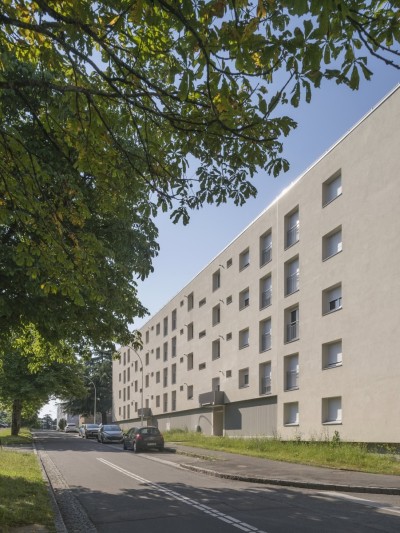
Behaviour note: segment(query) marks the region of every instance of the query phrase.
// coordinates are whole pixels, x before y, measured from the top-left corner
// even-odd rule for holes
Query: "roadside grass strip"
[[[53,512],[47,488],[43,479],[37,456],[32,453],[14,451],[2,449],[0,453],[0,531],[7,532],[10,527],[40,524],[46,527],[49,532],[55,532]]]
[[[141,477],[102,458],[97,458],[99,461],[124,475],[150,487],[168,497],[190,506],[214,518],[224,522],[242,531],[249,533],[266,533],[266,532],[226,514],[218,511],[208,506],[174,491],[166,488],[161,485]]]
[[[165,432],[164,433],[165,441],[193,447],[226,452],[286,462],[371,473],[394,475],[400,476],[400,463],[398,450],[393,450],[389,445],[382,454],[370,451],[365,444],[322,440],[306,441],[283,441],[279,439],[258,437],[250,438],[237,438],[206,436],[195,432],[177,431]]]

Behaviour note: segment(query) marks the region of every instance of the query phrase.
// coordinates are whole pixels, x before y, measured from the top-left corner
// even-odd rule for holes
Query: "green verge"
[[[166,441],[188,446],[192,446],[204,449],[221,451],[280,461],[346,470],[395,475],[400,475],[400,461],[390,448],[386,448],[386,453],[377,454],[369,451],[365,444],[361,444],[341,442],[338,438],[331,441],[282,441],[278,439],[256,438],[237,438],[206,436],[200,433],[185,431],[171,431],[163,433]]]
[[[0,530],[5,533],[9,531],[11,527],[39,524],[45,526],[49,533],[55,533],[54,516],[47,487],[43,479],[37,455],[31,452],[13,451],[5,446],[9,444],[24,444],[30,441],[23,431],[21,437],[15,438],[7,438],[11,435],[5,435],[9,430],[0,430],[0,439],[4,448],[0,448]]]

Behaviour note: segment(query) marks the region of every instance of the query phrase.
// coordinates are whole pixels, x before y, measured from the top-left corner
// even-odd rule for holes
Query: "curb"
[[[376,494],[400,495],[400,488],[371,487],[350,485],[342,485],[312,482],[305,482],[253,476],[248,476],[237,474],[222,473],[217,471],[182,463],[178,465],[184,469],[205,474],[211,476],[238,481],[242,481],[252,483],[268,484],[281,486],[302,488],[341,492],[367,493]]]

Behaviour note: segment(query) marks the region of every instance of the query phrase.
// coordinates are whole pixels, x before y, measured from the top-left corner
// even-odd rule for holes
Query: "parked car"
[[[157,449],[160,451],[164,451],[164,440],[163,436],[157,427],[153,426],[148,426],[144,427],[133,427],[124,435],[123,442],[123,449],[130,449],[137,453],[144,450]]]
[[[79,433],[79,429],[77,427],[75,423],[67,423],[64,430],[67,433],[71,432],[78,433]]]
[[[8,426],[8,424],[6,423],[0,422],[0,428],[7,428]]]
[[[82,437],[87,439],[90,438],[97,438],[100,426],[97,424],[84,424],[83,426]]]
[[[121,429],[118,425],[114,424],[108,424],[106,425],[101,425],[98,431],[97,438],[98,442],[105,443],[111,442],[118,443],[123,443],[123,433]]]

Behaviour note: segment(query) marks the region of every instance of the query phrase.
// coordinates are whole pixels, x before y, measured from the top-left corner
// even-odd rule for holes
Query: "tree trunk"
[[[12,409],[12,418],[11,435],[16,436],[18,436],[19,432],[21,428],[21,419],[22,405],[22,401],[19,399],[15,399],[13,400]]]
[[[107,419],[107,412],[103,412],[101,413],[102,423],[103,425],[107,424],[108,420]]]

